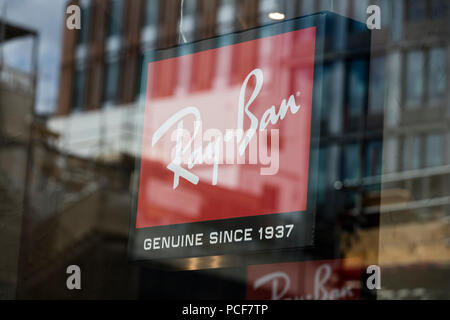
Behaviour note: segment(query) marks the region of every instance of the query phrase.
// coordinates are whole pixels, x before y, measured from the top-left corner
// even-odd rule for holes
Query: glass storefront
[[[50,0],[0,0],[0,299],[341,299],[345,300],[450,299],[450,151],[449,41],[450,2],[445,0],[315,0]]]

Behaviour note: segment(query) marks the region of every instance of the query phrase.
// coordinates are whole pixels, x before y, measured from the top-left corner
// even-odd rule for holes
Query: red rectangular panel
[[[147,95],[144,124],[136,227],[138,228],[307,210],[308,176],[316,27],[309,28],[153,62],[148,67]],[[202,161],[192,161],[194,165],[189,167],[189,158],[197,153],[205,156]],[[235,130],[226,142],[228,130],[243,129],[242,136]],[[252,59],[245,59],[247,52],[257,52]],[[181,153],[176,150],[177,140],[182,149]],[[248,135],[248,145],[244,144]]]

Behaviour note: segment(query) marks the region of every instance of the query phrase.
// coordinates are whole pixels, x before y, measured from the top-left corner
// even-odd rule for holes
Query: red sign
[[[307,209],[308,177],[315,49],[316,26],[303,29],[180,56],[150,63],[148,67],[147,95],[144,122],[136,227],[140,228],[270,214],[303,211]]]
[[[290,299],[313,300],[350,300],[359,299],[360,293],[360,268],[353,267],[358,264],[354,259],[351,264],[349,260],[324,260],[320,261],[314,261],[259,265],[248,266],[247,293],[247,299],[285,300]]]

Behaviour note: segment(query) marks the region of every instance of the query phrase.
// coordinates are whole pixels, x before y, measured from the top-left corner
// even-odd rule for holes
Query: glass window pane
[[[386,28],[390,26],[392,18],[392,8],[393,4],[391,0],[380,0],[375,4],[379,5],[380,9],[382,13],[381,18],[381,26],[382,28]]]
[[[26,1],[26,6],[17,5],[20,1],[0,0],[0,14],[7,3],[0,67],[0,143],[4,146],[0,161],[0,208],[0,242],[0,251],[0,297],[14,298],[187,299],[450,299],[450,169],[450,90],[449,0],[92,0]],[[382,290],[367,290],[366,267],[380,261]],[[66,291],[67,265],[80,266],[82,291]],[[78,5],[81,10],[81,30],[70,30],[66,24],[68,4]],[[367,30],[368,5],[381,6],[381,30]],[[240,132],[256,125],[257,131],[243,154],[239,157]],[[286,14],[286,21],[274,22],[267,17],[272,10]],[[178,151],[181,146],[181,163],[171,163]],[[262,71],[246,78],[255,69]],[[275,131],[280,141],[274,144]]]
[[[72,111],[76,112],[81,111],[83,107],[84,101],[85,83],[86,73],[84,69],[80,70],[77,70],[75,74],[74,86],[73,97],[73,106]]]
[[[121,34],[122,30],[123,20],[122,18],[124,9],[124,1],[122,0],[112,0],[110,3],[110,15],[109,19],[108,36],[115,36]]]
[[[82,6],[81,9],[81,29],[79,30],[78,39],[78,43],[81,44],[88,42],[89,38],[90,28],[91,13],[91,9],[90,6]]]
[[[382,141],[372,141],[367,144],[365,158],[365,177],[377,176],[381,175],[382,153]]]
[[[106,65],[106,70],[105,74],[104,87],[103,101],[106,102],[115,102],[115,101],[117,97],[118,81],[119,77],[119,61],[117,60],[118,61],[111,62]]]
[[[426,139],[426,166],[429,167],[438,166],[442,165],[443,155],[443,140],[441,135],[435,134],[431,134],[433,135],[428,135]]]
[[[144,25],[153,25],[157,24],[159,5],[159,1],[157,0],[146,0],[145,7],[145,14]]]
[[[448,10],[449,4],[448,0],[431,0],[431,18],[443,18],[447,17]]]
[[[186,16],[192,16],[195,14],[196,6],[196,0],[185,0],[184,2],[183,15]]]
[[[428,89],[429,95],[429,100],[439,100],[444,98],[446,89],[446,50],[443,48],[434,48],[430,50],[429,63]]]
[[[234,28],[233,27],[234,21],[236,17],[235,14],[235,7],[236,5],[235,0],[221,0],[218,7],[217,16],[217,25],[218,23],[217,30],[218,34],[224,34],[222,33],[232,32]]]
[[[407,54],[406,59],[406,98],[406,103],[411,106],[417,106],[421,103],[423,95],[424,81],[424,53],[421,51],[412,51]]]
[[[402,170],[413,170],[421,168],[421,136],[415,136],[410,138],[406,138],[403,142],[402,155]]]
[[[411,152],[405,156],[410,157],[411,161],[410,165],[410,169],[417,169],[421,168],[421,153],[422,155],[421,148],[421,138],[417,136],[412,139]]]
[[[406,7],[407,12],[407,16],[408,20],[413,22],[415,21],[424,19],[426,16],[426,1],[424,0],[408,0],[407,3],[407,9]]]
[[[391,3],[392,7],[392,25],[391,36],[394,41],[397,41],[401,39],[403,28],[404,2],[402,1],[388,1]]]
[[[386,71],[386,60],[384,56],[380,56],[372,59],[371,64],[370,84],[369,101],[369,108],[371,112],[382,112],[384,108],[385,93],[387,76]]]
[[[367,61],[363,59],[358,59],[350,62],[349,79],[349,112],[350,116],[359,116],[362,112],[365,106],[366,102],[367,86],[366,82],[367,76]]]
[[[344,151],[344,171],[343,176],[344,174],[344,179],[356,179],[360,177],[360,156],[359,152],[360,152],[359,144],[353,143],[355,144],[350,144],[345,146]]]

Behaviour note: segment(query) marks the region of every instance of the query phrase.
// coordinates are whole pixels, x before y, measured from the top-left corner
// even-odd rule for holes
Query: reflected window
[[[367,143],[365,155],[365,177],[377,176],[381,175],[382,161],[382,141],[371,141]]]
[[[379,6],[382,13],[381,18],[381,27],[384,28],[388,27],[391,23],[392,19],[392,5],[393,5],[391,0],[379,0],[375,3]]]
[[[426,167],[430,167],[439,166],[443,164],[443,140],[441,135],[435,134],[431,134],[426,137]]]
[[[91,11],[92,11],[90,6],[82,6],[81,9],[81,27],[78,34],[78,44],[84,44],[88,42],[89,41],[90,27],[91,15]]]
[[[446,90],[446,50],[443,48],[434,48],[430,50],[429,59],[428,89],[429,99],[432,100],[439,100],[444,98]]]
[[[119,60],[115,60],[106,64],[105,69],[104,80],[103,97],[103,101],[110,103],[116,102],[117,98],[118,85],[119,79],[119,71],[120,67],[119,64]]]
[[[108,32],[108,36],[116,36],[120,35],[122,31],[123,19],[124,5],[124,1],[122,0],[111,0],[110,3],[110,12],[108,28],[107,27]]]
[[[420,169],[421,167],[422,144],[422,140],[420,136],[415,136],[411,138],[404,141],[402,160],[403,164],[402,163],[403,170],[411,170]]]
[[[233,27],[235,16],[235,12],[234,14],[236,4],[234,0],[220,0],[220,2],[217,14],[217,21],[218,25],[217,28],[217,32],[220,34],[231,32],[232,32],[234,28]]]
[[[349,67],[350,68],[349,73],[349,113],[350,117],[356,117],[361,115],[365,106],[366,102],[367,92],[367,61],[363,59],[357,59],[350,62]]]
[[[156,25],[157,23],[158,16],[159,10],[159,0],[146,0],[145,3],[145,12],[144,25],[147,26]]]
[[[411,158],[411,169],[417,169],[421,168],[421,163],[422,163],[421,159],[422,153],[422,149],[421,144],[422,146],[422,141],[421,137],[417,136],[413,138],[412,143],[411,150],[411,154],[409,155]]]
[[[407,19],[412,22],[419,21],[417,20],[422,20],[426,17],[426,13],[427,9],[426,0],[408,0],[406,4],[407,15]]]
[[[404,2],[402,1],[388,1],[391,3],[392,7],[392,14],[391,12],[392,20],[392,29],[391,36],[394,41],[397,41],[401,39],[403,26],[403,14],[404,8],[403,6]]]
[[[380,56],[372,59],[371,64],[370,83],[369,104],[369,110],[374,113],[378,113],[383,112],[384,107],[386,84],[387,75],[386,68],[386,60],[385,56]]]
[[[188,0],[184,1],[183,15],[186,16],[193,16],[195,15],[196,7],[196,0]]]
[[[424,91],[424,55],[423,51],[418,50],[409,52],[406,57],[406,89],[406,103],[410,106],[418,107],[422,100],[423,95]]]
[[[75,74],[74,84],[73,95],[73,101],[72,110],[73,112],[77,112],[82,110],[84,106],[84,95],[85,91],[86,73],[85,69],[80,69],[82,70],[77,70]]]
[[[431,10],[430,14],[432,19],[440,18],[444,18],[447,16],[447,12],[449,5],[449,4],[448,0],[431,0]]]
[[[358,179],[360,176],[360,146],[356,143],[352,143],[354,144],[349,144],[344,147],[343,176],[344,179]]]

